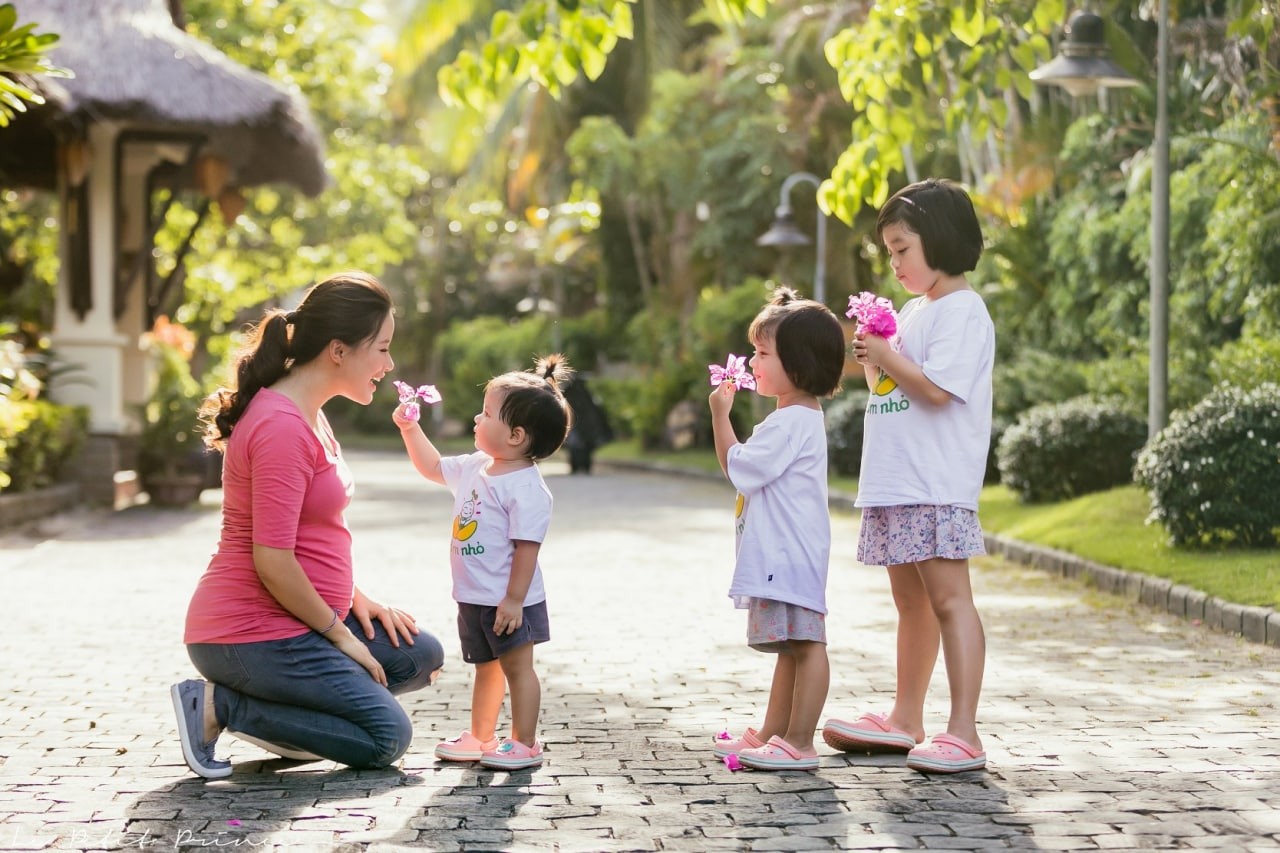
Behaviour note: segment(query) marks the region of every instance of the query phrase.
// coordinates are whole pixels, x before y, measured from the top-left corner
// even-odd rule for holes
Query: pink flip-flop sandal
[[[913,748],[908,754],[906,763],[908,767],[924,773],[955,773],[983,769],[986,765],[986,753],[971,746],[962,740],[946,732],[933,737],[930,745]]]
[[[759,747],[764,745],[764,741],[760,740],[757,730],[753,728],[747,728],[741,737],[734,738],[727,731],[723,731],[716,736],[713,748],[713,754],[719,758],[723,758],[729,755],[735,755],[746,749]]]
[[[887,716],[875,713],[866,713],[853,723],[830,718],[824,725],[822,731],[824,741],[834,749],[849,752],[908,752],[917,746],[917,741],[910,733],[889,724]]]
[[[739,762],[744,766],[762,770],[800,770],[809,771],[818,769],[819,761],[817,755],[805,756],[779,736],[773,736],[762,746],[741,751],[738,755]]]

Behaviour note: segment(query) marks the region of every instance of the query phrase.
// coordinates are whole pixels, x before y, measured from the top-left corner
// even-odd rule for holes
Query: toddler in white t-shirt
[[[737,607],[748,610],[748,644],[759,651],[777,654],[770,696],[762,725],[735,738],[718,739],[713,750],[719,756],[737,755],[741,764],[758,769],[817,769],[818,759],[813,743],[817,722],[826,698],[829,681],[825,626],[825,596],[831,537],[827,500],[827,444],[820,399],[838,390],[845,360],[845,340],[841,324],[828,308],[780,287],[750,325],[749,338],[756,351],[750,361],[758,394],[776,398],[776,410],[757,425],[748,441],[739,444],[729,417],[737,387],[724,381],[709,396],[716,450],[723,471],[738,491],[735,517],[736,565],[729,593]]]
[[[551,638],[538,552],[550,525],[553,498],[535,463],[560,449],[570,426],[570,409],[559,387],[572,373],[563,357],[557,354],[539,360],[534,370],[505,373],[486,383],[482,411],[475,416],[475,453],[444,458],[402,404],[393,414],[414,467],[427,479],[449,487],[455,498],[450,561],[463,659],[475,666],[470,728],[457,737],[437,744],[435,757],[450,761],[476,761],[489,768],[514,770],[540,766],[543,752],[536,736],[542,688],[533,664],[533,646]],[[509,686],[511,699],[511,735],[500,742],[496,735],[498,714]]]

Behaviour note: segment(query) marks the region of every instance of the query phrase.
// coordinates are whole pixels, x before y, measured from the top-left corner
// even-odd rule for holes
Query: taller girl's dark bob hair
[[[901,224],[920,237],[926,263],[932,268],[951,276],[960,275],[975,269],[983,249],[983,238],[979,222],[970,197],[957,183],[943,179],[927,179],[909,185],[895,193],[881,209],[876,224],[876,238],[883,242],[882,232],[891,224]]]

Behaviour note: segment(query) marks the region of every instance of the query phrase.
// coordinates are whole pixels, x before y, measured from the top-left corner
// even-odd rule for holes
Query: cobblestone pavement
[[[929,778],[906,769],[900,757],[851,757],[824,750],[818,773],[731,772],[710,753],[713,733],[760,724],[772,659],[744,647],[745,619],[725,597],[732,561],[731,492],[725,484],[647,474],[605,472],[573,478],[554,462],[545,468],[558,505],[544,553],[554,640],[537,651],[544,690],[542,730],[549,760],[539,771],[506,774],[435,763],[431,747],[466,725],[471,673],[458,654],[445,556],[450,504],[445,491],[417,479],[399,455],[362,452],[351,458],[361,486],[351,513],[361,587],[412,612],[444,640],[449,661],[438,686],[405,698],[417,728],[414,744],[397,769],[373,772],[274,760],[253,746],[224,737],[220,748],[237,763],[231,779],[206,784],[182,764],[166,687],[193,672],[179,640],[186,601],[217,535],[216,491],[197,510],[163,511],[141,506],[113,514],[81,511],[0,538],[0,574],[10,607],[0,642],[0,849],[486,850],[1111,850],[1197,848],[1272,850],[1280,848],[1280,651],[1217,634],[995,559],[979,562],[975,584],[990,643],[981,720],[989,771]],[[849,717],[891,702],[894,616],[884,571],[854,561],[855,517],[838,512],[829,597],[832,686],[826,714]],[[936,731],[945,722],[945,684],[940,665],[927,723]]]

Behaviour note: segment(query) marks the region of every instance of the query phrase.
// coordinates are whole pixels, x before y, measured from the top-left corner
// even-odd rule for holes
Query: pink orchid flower
[[[416,400],[420,399],[430,405],[439,402],[442,398],[435,386],[431,385],[421,385],[416,388],[408,383],[396,380],[392,382],[398,393],[400,403],[405,404],[403,416],[412,421],[417,421],[420,417],[420,406]]]
[[[738,771],[744,769],[737,755],[733,753],[723,756],[723,761],[726,767],[731,771]]]
[[[727,382],[740,389],[754,389],[756,386],[754,378],[746,367],[746,356],[737,356],[730,353],[725,365],[709,365],[710,377],[710,384],[715,387]]]
[[[846,316],[857,321],[856,334],[871,334],[886,338],[892,338],[897,332],[898,318],[891,301],[884,297],[879,297],[870,292],[864,291],[856,296],[849,296],[849,306]]]

